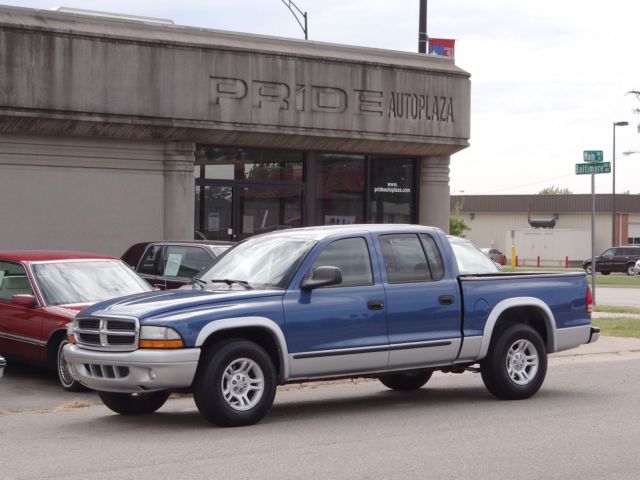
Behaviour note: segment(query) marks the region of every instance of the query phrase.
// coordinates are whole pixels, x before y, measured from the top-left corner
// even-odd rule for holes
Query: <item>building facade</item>
[[[224,32],[137,21],[0,6],[0,201],[1,249],[36,248],[86,249],[118,255],[133,242],[154,239],[204,238],[234,240],[270,230],[309,225],[372,222],[423,223],[448,229],[450,155],[468,146],[470,113],[470,78],[449,59],[416,54]]]
[[[459,215],[470,228],[465,235],[481,247],[495,248],[505,253],[509,257],[517,232],[531,233],[536,230],[540,236],[550,237],[553,232],[566,231],[562,236],[569,239],[566,247],[542,260],[553,261],[561,265],[567,255],[574,264],[589,256],[591,251],[591,226],[592,196],[588,194],[566,195],[459,195],[451,196],[451,211],[459,210]],[[613,223],[613,194],[597,194],[596,199],[595,232],[595,249],[597,255],[608,247],[629,244],[640,244],[640,195],[621,194],[615,195],[615,227]],[[553,229],[534,228],[529,224],[530,220],[554,221]],[[521,245],[515,253],[530,263],[537,258],[527,254],[527,249]]]

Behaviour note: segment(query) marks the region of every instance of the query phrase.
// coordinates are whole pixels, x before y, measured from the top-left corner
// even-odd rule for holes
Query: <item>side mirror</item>
[[[29,308],[34,307],[36,303],[35,297],[30,294],[14,294],[11,298],[11,302],[15,304]]]
[[[340,268],[333,266],[321,266],[314,269],[311,278],[305,278],[301,284],[301,289],[311,290],[317,288],[332,285],[336,285],[342,283],[342,276]]]

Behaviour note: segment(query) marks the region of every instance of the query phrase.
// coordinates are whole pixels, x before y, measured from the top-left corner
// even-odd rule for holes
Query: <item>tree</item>
[[[465,237],[465,232],[472,229],[464,221],[460,214],[463,206],[463,202],[459,201],[454,206],[452,211],[450,215],[449,226],[449,234],[460,237]]]
[[[551,187],[547,187],[539,191],[538,194],[543,195],[551,195],[568,194],[572,194],[573,192],[567,188],[562,188],[552,185]]]

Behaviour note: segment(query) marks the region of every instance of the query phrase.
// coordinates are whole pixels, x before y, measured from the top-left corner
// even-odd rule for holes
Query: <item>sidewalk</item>
[[[592,312],[592,319],[605,318],[619,318],[624,317],[629,318],[640,319],[640,314],[632,313],[623,313],[603,312]]]
[[[569,350],[551,354],[550,357],[570,357],[590,355],[609,354],[620,355],[640,353],[640,338],[617,337],[609,336],[600,336],[596,342],[591,344],[582,345],[577,348]]]

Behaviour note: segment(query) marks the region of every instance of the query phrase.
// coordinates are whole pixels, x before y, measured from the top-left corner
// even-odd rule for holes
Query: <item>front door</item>
[[[45,342],[42,336],[42,317],[37,306],[27,307],[13,303],[12,296],[16,294],[26,294],[35,295],[24,267],[17,263],[0,261],[0,353],[7,355],[36,360],[40,360]]]
[[[315,268],[322,266],[338,266],[342,273],[342,284],[311,290],[303,290],[293,284],[284,297],[285,332],[289,349],[292,378],[326,377],[339,374],[380,370],[386,368],[389,353],[388,344],[384,290],[379,278],[374,278],[370,254],[373,250],[370,237],[359,236],[332,241],[321,251],[304,276],[310,276]]]

